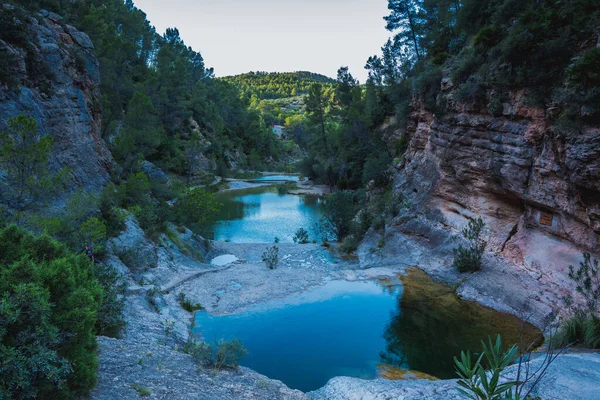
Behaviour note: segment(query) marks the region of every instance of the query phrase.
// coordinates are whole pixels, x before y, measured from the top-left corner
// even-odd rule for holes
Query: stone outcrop
[[[318,400],[355,400],[364,399],[377,400],[390,399],[423,400],[457,400],[464,399],[457,390],[456,380],[429,381],[425,380],[401,381],[393,381],[378,379],[369,381],[356,378],[344,377],[337,377],[332,379],[322,388],[316,391],[308,393],[309,397]],[[600,357],[596,354],[566,354],[558,357],[554,363],[550,365],[547,373],[542,379],[537,387],[533,389],[532,397],[538,396],[544,400],[591,400],[596,399],[600,390]],[[504,377],[510,379],[515,379],[517,371],[517,364],[507,368]],[[542,363],[542,357],[531,361],[531,370],[536,371]]]
[[[72,181],[69,187],[74,189],[81,188],[95,192],[108,183],[112,157],[105,143],[100,137],[101,115],[99,85],[99,64],[93,53],[93,44],[86,34],[63,22],[61,17],[53,13],[43,11],[35,15],[28,15],[9,5],[3,5],[0,10],[8,18],[12,18],[16,27],[5,27],[1,29],[18,29],[19,40],[8,42],[0,40],[0,56],[8,59],[8,71],[11,81],[0,85],[0,131],[4,130],[7,118],[24,114],[37,120],[40,134],[53,136],[55,144],[52,150],[51,167],[55,170],[65,166],[71,170]]]
[[[559,282],[565,278],[569,265],[578,265],[583,251],[598,253],[600,248],[600,128],[588,126],[580,132],[567,135],[561,134],[553,127],[555,112],[551,107],[546,110],[529,105],[524,91],[514,92],[495,116],[483,106],[458,104],[453,102],[452,82],[446,77],[443,82],[441,95],[448,99],[449,109],[445,115],[436,116],[416,102],[407,128],[391,134],[391,142],[404,136],[408,143],[408,148],[403,158],[396,161],[395,189],[414,210],[428,210],[428,217],[455,232],[463,227],[469,219],[482,216],[488,228],[490,250],[527,269],[543,271],[548,282]]]

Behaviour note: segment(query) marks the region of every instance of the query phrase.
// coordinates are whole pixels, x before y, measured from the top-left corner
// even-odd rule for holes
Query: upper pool
[[[379,366],[389,366],[420,371],[441,378],[455,378],[453,359],[462,350],[480,351],[480,341],[490,335],[501,333],[506,343],[517,343],[522,321],[511,315],[498,312],[471,302],[459,300],[451,288],[433,281],[419,270],[414,269],[403,280],[403,285],[388,281],[366,281],[360,282],[332,281],[301,294],[251,307],[241,313],[226,315],[212,315],[202,311],[196,314],[194,332],[206,340],[240,338],[249,352],[241,363],[271,378],[280,380],[290,387],[304,391],[312,391],[324,385],[330,378],[341,375],[365,378],[375,378]],[[536,337],[540,331],[526,323],[525,334],[528,339]]]
[[[252,181],[265,181],[276,182],[289,181],[298,182],[299,180],[299,176],[297,175],[263,175],[263,176],[256,178],[249,179]]]
[[[214,222],[209,228],[208,234],[216,240],[227,241],[238,243],[272,243],[275,237],[279,238],[281,242],[291,242],[296,231],[300,228],[308,229],[311,240],[317,238],[316,226],[321,216],[322,208],[322,199],[317,196],[309,195],[302,195],[280,194],[276,187],[259,187],[255,188],[218,193],[218,199],[223,205]]]

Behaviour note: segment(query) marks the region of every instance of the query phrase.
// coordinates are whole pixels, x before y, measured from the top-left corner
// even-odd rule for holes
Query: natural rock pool
[[[368,378],[377,377],[378,368],[388,375],[397,367],[419,371],[441,378],[454,378],[453,357],[467,349],[480,351],[480,341],[490,335],[501,333],[506,343],[517,343],[522,322],[514,316],[492,310],[475,303],[460,300],[449,287],[433,281],[422,270],[412,269],[401,281],[386,280],[374,281],[333,281],[299,294],[253,306],[240,313],[225,315],[213,315],[203,312],[196,313],[194,332],[207,341],[223,338],[240,338],[248,350],[248,354],[242,361],[242,365],[249,367],[271,378],[280,380],[290,387],[306,391],[314,390],[324,385],[330,378],[341,375]],[[527,340],[532,340],[540,335],[539,329],[525,323],[524,332]]]
[[[264,182],[262,181],[273,182],[283,182],[287,181],[298,182],[299,180],[299,176],[295,175],[266,175],[256,178],[250,179],[251,181]]]
[[[317,239],[316,225],[321,217],[322,198],[312,195],[302,195],[280,194],[276,187],[259,187],[255,188],[219,193],[218,199],[223,205],[220,211],[215,217],[215,222],[209,229],[208,236],[218,240],[239,243],[273,243],[275,236],[285,243],[291,243],[295,233],[300,227],[309,231],[310,240]]]

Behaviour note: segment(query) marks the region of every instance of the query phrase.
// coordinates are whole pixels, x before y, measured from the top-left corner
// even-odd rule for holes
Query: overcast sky
[[[377,54],[389,35],[382,17],[387,14],[387,0],[134,0],[135,5],[146,13],[149,20],[161,34],[169,27],[177,27],[184,42],[203,55],[207,66],[214,66],[217,77],[253,71],[283,72],[303,70],[320,73],[335,78],[337,69],[343,65],[349,66],[351,73],[362,82],[366,80],[365,62],[370,55]]]

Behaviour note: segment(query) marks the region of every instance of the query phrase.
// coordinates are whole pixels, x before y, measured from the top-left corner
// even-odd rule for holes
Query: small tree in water
[[[279,261],[278,254],[279,250],[278,246],[274,245],[274,246],[266,248],[266,249],[262,256],[262,260],[266,265],[268,267],[271,269],[275,269]]]
[[[454,254],[454,260],[453,265],[461,272],[472,272],[480,270],[482,266],[483,255],[487,246],[487,242],[482,238],[485,224],[481,217],[476,220],[470,220],[467,226],[461,231],[462,235],[468,242],[467,247],[460,243],[457,248],[453,250]]]

